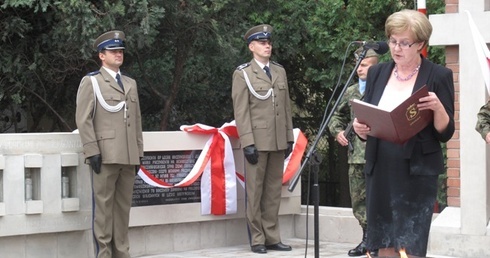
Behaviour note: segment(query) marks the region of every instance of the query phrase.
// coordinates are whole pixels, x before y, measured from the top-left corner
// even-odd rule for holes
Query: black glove
[[[285,156],[283,157],[287,158],[290,154],[292,152],[293,142],[288,142],[287,145],[287,147],[285,151]]]
[[[243,149],[245,157],[250,164],[257,164],[258,160],[258,152],[255,146],[254,145],[251,145],[247,146]]]
[[[88,158],[93,171],[97,174],[101,173],[100,172],[102,162],[100,153],[95,155]]]
[[[140,161],[142,161],[142,157],[138,158],[140,159],[139,165],[136,165],[135,168],[135,177],[137,175],[140,169],[140,166],[142,162]]]

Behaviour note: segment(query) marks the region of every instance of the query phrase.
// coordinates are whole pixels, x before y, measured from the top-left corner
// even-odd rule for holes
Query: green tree
[[[162,17],[162,9],[156,8],[149,8],[147,1],[138,1],[134,3],[125,5],[123,1],[94,1],[97,5],[87,1],[61,1],[7,0],[0,7],[0,25],[4,28],[0,33],[1,38],[0,57],[0,70],[2,74],[0,81],[1,99],[3,105],[21,105],[27,113],[30,120],[29,131],[69,131],[74,129],[75,98],[78,84],[82,76],[98,66],[92,47],[93,40],[103,31],[117,28],[133,32],[127,41],[131,44],[136,41],[142,45],[150,43],[151,38],[146,36],[155,35],[153,27],[159,24],[155,18]]]
[[[213,1],[182,0],[178,1],[137,1],[127,0],[103,1],[7,0],[0,7],[2,28],[0,46],[0,70],[2,74],[0,85],[2,104],[21,104],[28,112],[31,119],[29,131],[66,131],[74,129],[73,117],[77,87],[82,75],[99,68],[98,60],[92,47],[93,40],[102,32],[112,29],[123,29],[127,35],[127,56],[122,69],[138,80],[141,89],[145,130],[177,130],[180,124],[200,122],[217,126],[232,119],[230,91],[232,69],[251,58],[241,36],[248,28],[259,23],[271,23],[274,27],[274,59],[286,67],[290,81],[292,96],[296,104],[295,125],[302,128],[316,128],[334,87],[339,78],[346,47],[351,40],[384,40],[383,29],[384,21],[389,14],[402,8],[411,8],[412,1],[379,0],[366,2],[361,0],[283,1],[274,0],[260,1],[219,0]],[[345,80],[353,65],[349,62],[341,77]]]

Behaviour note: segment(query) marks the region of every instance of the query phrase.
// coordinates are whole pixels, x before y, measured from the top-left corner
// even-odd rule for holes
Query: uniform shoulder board
[[[245,63],[237,67],[236,70],[241,70],[249,66],[250,66],[250,61],[249,63]]]
[[[98,74],[101,72],[98,70],[96,71],[94,71],[87,74],[87,76],[93,76]]]
[[[274,61],[271,61],[271,63],[280,67],[284,67],[282,65]]]

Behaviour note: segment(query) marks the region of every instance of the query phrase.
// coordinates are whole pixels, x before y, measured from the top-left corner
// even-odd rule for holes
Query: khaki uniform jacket
[[[85,158],[101,153],[103,164],[116,164],[139,165],[140,161],[139,158],[144,156],[141,117],[137,86],[136,81],[129,77],[123,75],[121,79],[125,89],[123,93],[116,81],[105,69],[101,68],[98,72],[91,73],[83,78],[79,86],[77,97],[76,122],[80,135],[84,151]],[[95,98],[92,83],[89,77],[91,75],[95,76],[99,85],[102,94],[106,102],[112,106],[116,105],[122,101],[126,101],[127,115],[126,120],[124,117],[124,108],[115,113],[105,110]]]
[[[285,150],[287,147],[287,142],[293,142],[292,119],[290,97],[285,69],[277,63],[270,62],[270,70],[272,77],[272,82],[254,59],[248,63],[240,66],[235,70],[233,75],[232,94],[234,114],[242,148],[254,144],[258,151],[272,151]],[[256,92],[261,96],[266,95],[268,90],[272,88],[274,92],[271,97],[261,100],[252,95],[246,84],[242,69],[246,72],[251,84]]]

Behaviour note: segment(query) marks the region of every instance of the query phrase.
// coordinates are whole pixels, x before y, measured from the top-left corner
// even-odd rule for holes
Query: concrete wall
[[[93,257],[93,246],[91,228],[91,188],[89,167],[85,163],[78,134],[66,133],[44,133],[40,134],[0,134],[0,257]],[[249,243],[244,218],[244,189],[238,183],[238,214],[221,216],[201,215],[199,203],[176,204],[135,207],[131,208],[130,229],[131,255],[136,256]],[[202,148],[210,136],[189,134],[182,132],[144,132],[145,151],[197,150]],[[281,207],[281,231],[284,238],[294,237],[294,214],[300,214],[300,186],[290,193],[284,185]],[[233,144],[238,172],[243,170],[243,156],[236,140]],[[70,189],[68,198],[62,198],[62,171],[69,176]],[[32,200],[26,200],[25,190],[27,170],[31,174],[33,191]]]

